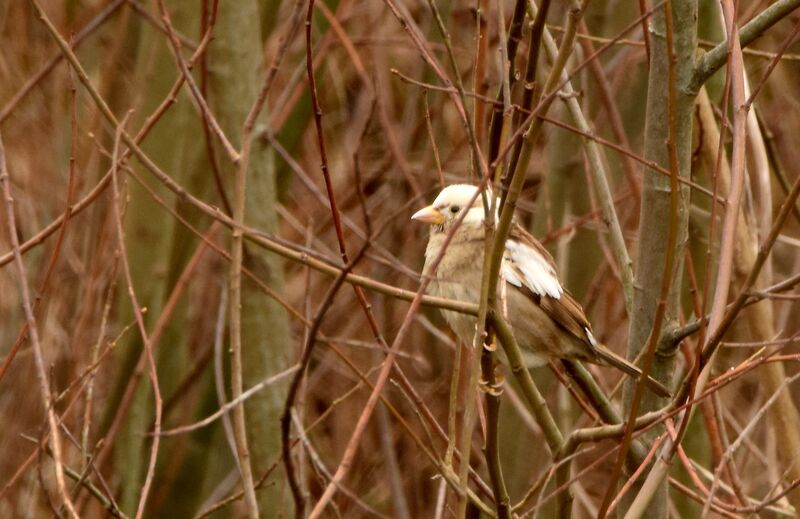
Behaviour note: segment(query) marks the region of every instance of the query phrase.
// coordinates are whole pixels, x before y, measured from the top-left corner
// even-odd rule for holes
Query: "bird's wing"
[[[518,226],[514,226],[507,242],[502,269],[502,274],[506,281],[517,288],[531,299],[556,323],[567,332],[593,346],[597,346],[597,342],[591,332],[591,327],[581,307],[567,290],[561,286],[552,257],[537,240]]]
[[[565,291],[559,299],[555,299],[548,297],[540,297],[538,303],[541,309],[563,329],[578,338],[591,345],[593,350],[598,349],[598,344],[591,331],[591,326],[581,307],[574,299],[570,293]]]
[[[549,252],[537,239],[516,222],[513,223],[509,235],[509,239],[516,241],[536,251],[547,263],[555,272],[556,266],[555,261]]]
[[[507,282],[521,289],[526,288],[538,296],[547,296],[554,299],[559,299],[564,291],[560,284],[552,257],[535,239],[515,224],[505,246],[504,258],[501,273]]]
[[[536,239],[515,224],[506,243],[503,265],[501,271],[506,281],[518,289],[533,303],[539,306],[561,329],[582,341],[591,347],[583,349],[579,359],[613,366],[636,379],[641,373],[639,368],[600,345],[591,332],[591,326],[580,305],[567,290],[561,286],[552,257]],[[649,375],[645,382],[659,396],[670,398],[670,390]]]

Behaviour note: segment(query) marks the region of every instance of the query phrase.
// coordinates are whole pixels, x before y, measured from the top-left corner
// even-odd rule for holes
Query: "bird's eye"
[[[458,213],[460,211],[460,207],[456,205],[450,207],[450,212],[454,214]]]

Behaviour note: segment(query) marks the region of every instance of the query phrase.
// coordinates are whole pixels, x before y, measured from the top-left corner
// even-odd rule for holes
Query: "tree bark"
[[[645,171],[644,175],[640,219],[633,312],[630,318],[628,358],[633,360],[641,353],[653,328],[655,314],[659,300],[667,253],[673,253],[676,258],[670,293],[666,302],[665,326],[661,329],[662,335],[678,318],[684,251],[687,238],[690,191],[684,184],[680,186],[677,221],[677,238],[675,251],[667,251],[668,226],[664,223],[670,221],[670,181],[668,177]],[[697,44],[696,29],[697,3],[687,0],[673,0],[674,64],[677,80],[677,95],[674,113],[677,133],[675,137],[680,175],[687,178],[691,176],[692,134],[694,96],[682,87],[691,80]],[[647,109],[645,128],[645,158],[670,170],[668,141],[669,133],[669,115],[668,107],[670,52],[667,47],[665,10],[661,8],[655,11],[650,24],[651,57],[648,82]],[[656,351],[651,376],[663,382],[669,382],[674,366],[674,351],[662,352]],[[663,489],[651,502],[650,517],[667,517],[667,486],[662,484]],[[643,398],[640,413],[659,408],[659,399],[648,392]],[[626,385],[626,401],[631,398],[633,385],[629,381]],[[651,439],[661,432],[661,428],[654,428],[645,439]],[[637,495],[638,488],[634,487],[628,495]]]
[[[209,50],[209,59],[211,106],[227,136],[239,147],[243,124],[259,90],[262,64],[261,29],[259,3],[255,0],[244,0],[234,3],[220,2],[214,41]],[[243,386],[247,388],[284,368],[289,362],[291,344],[287,316],[284,309],[252,284],[244,281],[242,288],[242,334]],[[255,480],[264,473],[280,452],[279,418],[285,398],[285,386],[279,384],[250,398],[245,405],[248,441]],[[246,180],[245,224],[273,234],[277,228],[274,153],[261,140],[253,143]],[[282,262],[275,256],[257,248],[244,246],[244,266],[252,270],[278,293],[282,293]],[[265,517],[275,517],[290,504],[280,501],[282,483],[276,483],[260,490],[257,494],[260,512]],[[232,194],[233,164],[227,164],[226,179],[230,181],[227,191]],[[277,5],[268,8],[277,11]]]

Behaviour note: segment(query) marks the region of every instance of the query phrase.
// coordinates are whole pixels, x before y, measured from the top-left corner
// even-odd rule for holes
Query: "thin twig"
[[[188,86],[201,112],[205,124],[209,126],[217,137],[232,162],[237,165],[241,157],[240,154],[229,140],[225,134],[217,120],[214,116],[193,77],[186,61],[181,54],[181,48],[180,41],[174,31],[169,13],[164,4],[164,0],[158,0],[157,4],[167,33],[173,55],[185,82]]]
[[[317,341],[317,334],[325,316],[330,308],[337,293],[346,280],[346,276],[358,263],[362,258],[368,247],[368,242],[334,280],[320,304],[307,334],[307,338],[297,365],[299,368],[290,382],[281,418],[281,434],[282,458],[287,477],[294,501],[295,509],[295,516],[299,519],[303,517],[303,512],[306,508],[303,494],[295,476],[294,463],[291,454],[290,438],[292,413],[294,408],[294,402],[302,380],[308,367],[314,347]]]
[[[29,79],[23,85],[0,110],[0,125],[11,115],[19,104],[55,67],[64,57],[63,52],[59,52],[53,56]],[[76,50],[84,40],[85,40],[105,23],[119,8],[129,0],[115,0],[105,7],[79,30],[70,40],[70,47]]]
[[[219,409],[210,415],[194,423],[165,430],[160,431],[158,434],[163,437],[185,434],[192,432],[211,424],[221,417],[230,412],[230,410],[239,405],[260,391],[270,386],[279,382],[288,376],[298,372],[300,365],[293,365],[285,370],[266,378],[260,382],[249,388],[240,395],[238,399],[225,402]],[[151,436],[156,434],[154,431]]]
[[[786,50],[796,37],[800,31],[800,18],[790,33],[785,39],[780,46],[774,57],[773,57],[758,83],[745,102],[746,110],[750,108],[755,98],[781,59]]]
[[[678,132],[676,118],[678,108],[677,94],[678,82],[676,66],[677,56],[674,40],[673,13],[671,0],[666,0],[664,7],[664,17],[666,30],[665,41],[667,57],[667,88],[668,138],[667,142],[670,170],[670,198],[668,231],[665,260],[661,281],[661,285],[654,318],[648,341],[644,349],[644,358],[641,369],[641,375],[635,384],[629,407],[629,415],[618,457],[597,516],[603,518],[607,515],[614,495],[617,481],[622,472],[626,452],[631,442],[635,421],[644,393],[645,383],[654,363],[656,348],[666,316],[667,300],[672,289],[675,272],[676,253],[679,219],[678,211],[679,199],[679,188],[678,177],[680,170],[678,154]]]
[[[765,9],[737,31],[738,48],[745,47],[754,41],[773,25],[781,20],[800,6],[800,0],[778,0]],[[722,42],[701,57],[695,67],[695,73],[689,86],[691,90],[696,92],[711,76],[727,62],[729,50],[731,46],[728,40]]]
[[[446,236],[439,254],[432,262],[428,275],[423,276],[421,283],[392,344],[388,351],[373,389],[350,438],[340,463],[332,479],[311,512],[310,517],[314,519],[318,518],[332,498],[336,490],[338,482],[342,480],[349,470],[351,466],[359,443],[382,390],[387,382],[399,349],[409,331],[414,316],[419,309],[423,295],[432,279],[431,275],[437,268],[456,230],[467,213],[462,212],[451,231]],[[471,203],[475,201],[483,185],[476,192]],[[469,463],[465,459],[463,463]],[[485,178],[484,183],[489,180]]]
[[[46,368],[36,320],[31,303],[30,290],[27,281],[27,275],[20,251],[19,237],[14,209],[14,200],[11,193],[10,175],[7,167],[5,149],[0,134],[0,183],[2,187],[6,213],[7,228],[12,246],[19,284],[23,308],[28,326],[31,343],[33,349],[36,369],[44,408],[47,416],[57,484],[60,498],[72,518],[78,519],[78,515],[67,492],[64,476],[63,454],[60,435],[50,387],[50,383]]]
[[[160,441],[158,437],[161,426],[162,402],[155,360],[153,353],[153,345],[146,329],[141,307],[136,296],[135,290],[128,260],[120,204],[120,188],[118,178],[118,161],[120,148],[121,135],[131,111],[121,121],[117,129],[114,144],[112,174],[112,183],[114,199],[112,205],[114,209],[115,221],[122,268],[126,281],[128,294],[136,321],[144,347],[149,371],[148,371],[154,395],[155,412],[154,427],[156,434],[152,443],[147,471],[137,508],[136,519],[140,519],[143,515],[154,476]]]

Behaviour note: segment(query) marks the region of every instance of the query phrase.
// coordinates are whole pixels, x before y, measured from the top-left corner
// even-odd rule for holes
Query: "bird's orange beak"
[[[422,209],[421,209],[412,215],[411,219],[417,221],[424,223],[433,224],[440,224],[444,222],[444,216],[439,210],[432,206],[428,206]]]

